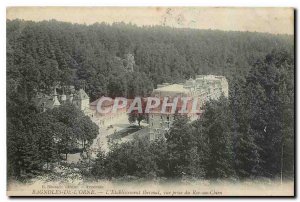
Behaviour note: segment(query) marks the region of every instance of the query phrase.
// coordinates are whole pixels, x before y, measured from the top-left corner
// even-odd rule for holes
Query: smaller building
[[[45,112],[47,110],[52,109],[61,105],[61,104],[58,98],[58,94],[56,93],[56,89],[54,89],[54,91],[52,95],[48,95],[41,93],[37,93],[36,97],[33,100],[34,105],[42,112]]]
[[[92,117],[93,112],[90,109],[90,99],[89,97],[83,89],[79,89],[77,92],[76,90],[73,96],[72,101],[71,103],[73,104],[79,109],[86,115],[90,117]]]
[[[46,111],[67,103],[72,104],[79,109],[95,123],[100,127],[105,127],[114,124],[123,118],[127,119],[126,108],[118,109],[116,113],[108,113],[102,114],[97,111],[97,104],[99,99],[94,101],[90,103],[90,99],[86,92],[82,89],[76,90],[72,88],[71,93],[66,95],[64,92],[60,95],[56,93],[56,88],[54,88],[52,95],[48,95],[41,93],[37,93],[36,97],[32,100],[37,108],[40,109],[40,112],[44,112]],[[104,102],[101,107],[108,108],[112,108],[113,103],[108,102]]]

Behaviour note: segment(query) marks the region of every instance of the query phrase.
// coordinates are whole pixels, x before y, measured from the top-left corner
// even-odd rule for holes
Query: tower
[[[53,107],[57,107],[60,106],[60,101],[59,103],[58,96],[56,91],[56,87],[54,87],[54,92],[52,100],[53,98]]]
[[[61,96],[61,102],[64,104],[65,103],[67,99],[66,95],[64,91],[64,87],[63,89],[63,94]]]

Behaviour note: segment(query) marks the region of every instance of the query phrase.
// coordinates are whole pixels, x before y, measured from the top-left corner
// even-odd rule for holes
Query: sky
[[[84,24],[89,24],[105,22],[109,24],[116,22],[132,23],[138,26],[151,25],[163,25],[180,28],[207,29],[230,31],[240,31],[263,32],[274,34],[294,34],[294,10],[291,8],[251,8],[197,7],[111,7],[7,7],[7,19],[20,19],[38,21],[54,19],[67,22]]]

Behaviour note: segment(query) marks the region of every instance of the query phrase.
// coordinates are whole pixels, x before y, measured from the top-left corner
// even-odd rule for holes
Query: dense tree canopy
[[[90,145],[98,133],[98,126],[94,123],[78,109],[71,105],[63,105],[63,106],[49,110],[43,113],[34,113],[30,114],[25,117],[20,117],[16,120],[9,119],[8,124],[8,162],[9,174],[19,179],[23,179],[34,176],[45,171],[50,170],[50,164],[55,163],[67,158],[68,154],[77,149],[85,150],[86,145]],[[65,154],[64,159],[60,154]]]
[[[293,49],[293,37],[286,35],[278,35],[244,32],[231,32],[204,30],[180,29],[159,26],[142,28],[132,25],[117,23],[110,25],[97,23],[89,26],[52,21],[34,22],[28,21],[15,20],[7,22],[7,63],[8,77],[13,88],[23,86],[29,96],[33,90],[47,90],[56,82],[63,84],[74,84],[78,87],[84,83],[87,91],[93,100],[102,95],[114,96],[142,96],[152,91],[153,87],[162,82],[176,82],[193,77],[197,74],[218,74],[223,75],[230,79],[237,76],[245,76],[254,62],[259,58],[263,57],[274,48],[285,48],[291,56]],[[134,73],[126,71],[126,59],[125,54],[133,54],[135,61],[133,65]]]
[[[92,101],[104,95],[112,97],[123,96],[130,98],[137,96],[147,96],[157,84],[165,82],[176,83],[199,74],[207,74],[224,75],[229,81],[230,95],[228,100],[224,98],[207,104],[204,115],[194,123],[190,123],[185,117],[177,117],[166,141],[162,140],[151,143],[139,140],[115,146],[108,154],[100,153],[91,172],[98,178],[122,177],[128,175],[143,178],[185,176],[201,178],[245,178],[262,176],[273,178],[280,176],[291,177],[294,172],[294,150],[293,146],[294,134],[294,36],[244,32],[230,32],[206,30],[181,29],[159,26],[139,27],[122,23],[83,25],[52,21],[37,22],[17,20],[7,20],[7,125],[8,167],[9,175],[15,177],[34,177],[40,172],[49,170],[51,162],[57,162],[61,153],[67,155],[79,141],[84,147],[88,146],[97,134],[97,127],[79,111],[73,110],[71,106],[64,106],[40,114],[31,101],[37,92],[50,93],[54,86],[73,85],[77,88],[84,87]],[[128,54],[134,55],[134,60]]]

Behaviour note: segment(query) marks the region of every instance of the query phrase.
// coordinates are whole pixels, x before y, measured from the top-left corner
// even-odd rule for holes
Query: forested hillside
[[[30,100],[39,92],[50,93],[54,85],[73,85],[77,88],[84,86],[92,101],[103,95],[131,97],[148,95],[156,85],[165,82],[175,83],[199,74],[225,75],[229,81],[230,94],[229,98],[207,104],[205,113],[201,120],[191,124],[183,117],[179,117],[165,142],[146,143],[139,140],[116,146],[107,156],[100,154],[90,174],[99,178],[122,177],[128,175],[145,178],[150,177],[169,177],[185,175],[200,178],[221,178],[278,177],[282,174],[289,177],[293,176],[294,94],[294,36],[244,32],[230,32],[206,30],[180,29],[159,26],[149,27],[140,27],[119,23],[111,25],[103,24],[83,25],[52,21],[35,22],[14,20],[7,22],[7,125],[8,167],[10,176],[20,178],[33,177],[44,171],[41,165],[57,161],[57,151],[67,155],[71,137],[90,142],[94,138],[97,128],[79,112],[74,111],[86,125],[79,125],[80,133],[71,130],[79,122],[67,119],[68,115],[75,116],[67,106],[61,109],[65,114],[59,113],[55,110],[39,115]],[[59,134],[63,140],[59,145],[54,141],[53,134]],[[37,143],[46,139],[51,142],[37,148]],[[126,54],[134,55],[134,61],[127,60]],[[133,72],[126,68],[131,61]],[[124,156],[124,148],[128,151],[129,156]],[[61,149],[66,142],[65,149]]]
[[[134,96],[147,94],[158,84],[164,82],[175,82],[193,77],[197,74],[217,74],[224,75],[229,79],[238,76],[243,77],[249,70],[250,66],[259,58],[263,57],[274,48],[283,48],[292,53],[293,49],[293,36],[286,36],[255,33],[228,32],[207,30],[175,29],[167,27],[138,27],[121,23],[112,25],[96,24],[88,26],[54,21],[46,22],[32,22],[15,20],[7,22],[7,69],[8,81],[13,88],[22,85],[26,91],[27,96],[31,96],[33,90],[48,90],[57,79],[62,84],[85,85],[86,90],[91,97],[95,99],[102,95],[115,96]],[[134,73],[126,73],[123,62],[124,54],[133,54],[135,59]]]

